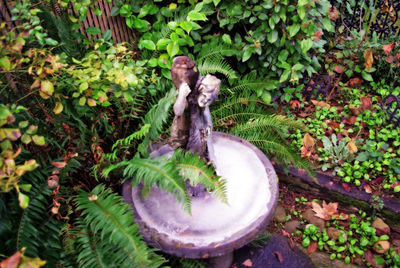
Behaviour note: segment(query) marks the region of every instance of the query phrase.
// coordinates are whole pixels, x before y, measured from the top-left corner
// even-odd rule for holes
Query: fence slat
[[[83,21],[78,21],[81,25],[79,32],[83,34],[87,39],[91,36],[85,31],[89,27],[97,27],[103,32],[110,30],[112,31],[112,38],[115,43],[124,42],[129,42],[135,38],[134,31],[126,26],[125,19],[119,16],[111,16],[112,5],[105,0],[98,0],[95,4],[95,6],[99,7],[102,12],[101,16],[96,16],[93,9],[89,9],[86,19]],[[12,21],[11,6],[12,2],[7,0],[0,0],[0,23],[5,22],[8,29],[14,29],[19,22]],[[68,11],[69,15],[74,15],[75,17],[79,17],[79,15],[72,7]],[[103,34],[100,34],[93,36],[96,39],[101,38]]]

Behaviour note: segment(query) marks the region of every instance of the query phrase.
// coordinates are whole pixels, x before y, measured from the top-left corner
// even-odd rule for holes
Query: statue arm
[[[189,94],[191,91],[189,85],[186,83],[182,83],[178,90],[178,96],[176,101],[173,107],[174,112],[176,116],[181,116],[183,113],[187,105],[187,101],[186,98]]]
[[[207,106],[204,108],[203,115],[203,120],[205,127],[207,135],[208,134],[210,134],[212,130],[212,119],[210,111],[209,106]]]

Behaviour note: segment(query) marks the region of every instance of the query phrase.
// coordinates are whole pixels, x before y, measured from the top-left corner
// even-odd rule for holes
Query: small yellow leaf
[[[53,112],[56,114],[60,114],[62,112],[63,108],[63,106],[61,102],[57,102],[55,108],[54,107]]]
[[[303,146],[307,148],[308,149],[312,148],[315,144],[315,139],[308,133],[306,133],[303,139]]]
[[[358,150],[354,142],[355,141],[350,141],[347,145],[350,153],[354,153],[358,151]]]
[[[40,91],[40,95],[43,99],[47,99],[52,95],[54,91],[54,87],[52,83],[48,80],[43,80],[42,82],[41,80]]]

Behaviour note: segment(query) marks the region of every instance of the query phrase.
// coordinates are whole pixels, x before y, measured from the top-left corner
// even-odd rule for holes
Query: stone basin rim
[[[149,227],[142,221],[140,216],[136,211],[132,196],[132,187],[129,180],[124,183],[122,192],[125,202],[130,204],[134,212],[135,220],[139,227],[139,230],[145,241],[154,247],[160,249],[166,253],[180,257],[191,258],[205,258],[216,257],[224,255],[247,244],[263,232],[273,217],[277,204],[279,192],[278,187],[278,179],[273,166],[269,160],[262,151],[252,144],[241,138],[228,134],[220,132],[213,132],[213,136],[217,138],[225,138],[243,144],[254,152],[263,165],[269,178],[270,195],[270,200],[267,204],[268,210],[264,218],[257,225],[249,226],[249,231],[230,242],[217,244],[213,243],[207,246],[196,246],[192,244],[185,244],[179,241],[174,241],[170,239],[164,238],[162,234],[158,234],[156,230]]]

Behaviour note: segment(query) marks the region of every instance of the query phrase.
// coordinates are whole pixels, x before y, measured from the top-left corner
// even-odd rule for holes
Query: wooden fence
[[[95,15],[93,9],[90,9],[85,20],[80,22],[81,26],[79,31],[88,38],[89,36],[85,30],[90,27],[97,27],[103,32],[110,30],[112,31],[112,37],[113,41],[117,43],[122,42],[131,42],[135,39],[135,35],[133,30],[127,27],[126,23],[124,18],[120,16],[111,16],[112,3],[110,4],[104,0],[98,0],[95,4],[103,13],[99,16]],[[18,21],[12,21],[12,15],[11,10],[13,6],[12,1],[8,0],[0,0],[0,23],[6,22],[7,28],[10,29],[14,28],[18,23]],[[80,16],[72,10],[70,10],[76,17]],[[102,34],[99,34],[94,37],[96,38],[100,38]]]

